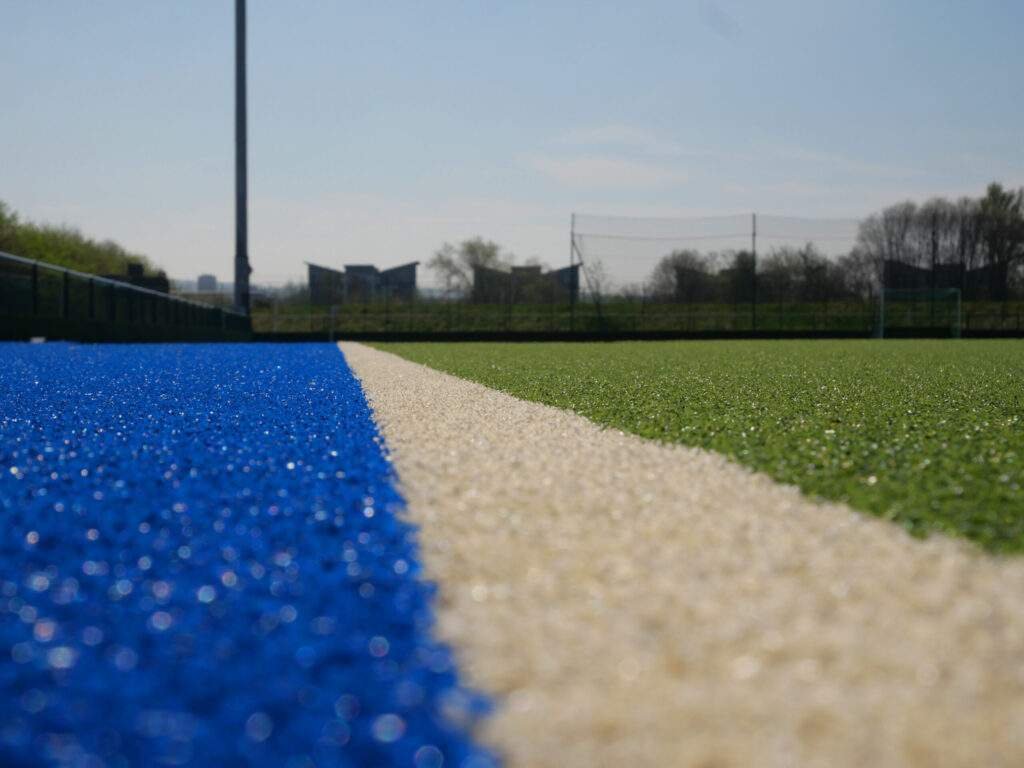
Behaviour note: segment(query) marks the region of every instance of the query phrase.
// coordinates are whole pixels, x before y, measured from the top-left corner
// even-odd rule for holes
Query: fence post
[[[33,315],[38,315],[39,311],[38,282],[38,264],[33,262],[31,273],[32,299],[32,309]]]
[[[62,300],[61,317],[66,320],[69,319],[70,301],[70,273],[66,271],[63,272],[62,287]]]
[[[550,281],[550,292],[549,299],[550,303],[549,322],[549,331],[553,333],[556,329],[556,305],[558,296],[556,290],[556,281],[552,279]]]
[[[752,215],[752,281],[751,285],[752,295],[751,304],[752,330],[757,331],[757,216],[755,212]]]
[[[884,281],[879,292],[878,329],[876,336],[883,339],[885,338],[886,310],[885,303],[885,286]]]
[[[510,270],[509,274],[507,295],[506,316],[506,331],[511,331],[512,319],[513,283],[513,274]]]

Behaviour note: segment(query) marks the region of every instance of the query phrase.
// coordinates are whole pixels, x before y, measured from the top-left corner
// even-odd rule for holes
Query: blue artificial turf
[[[467,730],[486,703],[459,686],[449,651],[430,638],[432,586],[421,580],[413,532],[394,512],[402,502],[360,386],[333,345],[0,345],[0,765],[132,766],[136,765],[381,766],[484,768],[495,760],[468,740]]]

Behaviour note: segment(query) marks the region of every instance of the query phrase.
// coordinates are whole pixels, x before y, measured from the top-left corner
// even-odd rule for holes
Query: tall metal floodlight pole
[[[236,0],[235,11],[236,54],[235,59],[236,92],[235,96],[236,232],[234,300],[236,309],[248,315],[250,311],[250,295],[249,278],[251,270],[248,257],[247,186],[247,118],[246,95],[246,0]]]

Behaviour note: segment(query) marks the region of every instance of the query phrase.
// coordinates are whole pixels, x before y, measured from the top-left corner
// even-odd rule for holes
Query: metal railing
[[[88,341],[222,340],[247,338],[250,332],[249,316],[232,310],[186,299],[123,282],[5,253],[0,251],[0,338],[23,339],[34,337]]]

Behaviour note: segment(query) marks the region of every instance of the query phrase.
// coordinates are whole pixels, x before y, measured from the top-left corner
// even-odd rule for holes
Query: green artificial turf
[[[576,411],[594,421],[649,437],[712,449],[805,490],[899,522],[915,534],[941,532],[966,536],[994,552],[1024,552],[1024,342],[1018,340],[883,341],[717,341],[513,344],[380,344],[382,349],[521,397]]]

